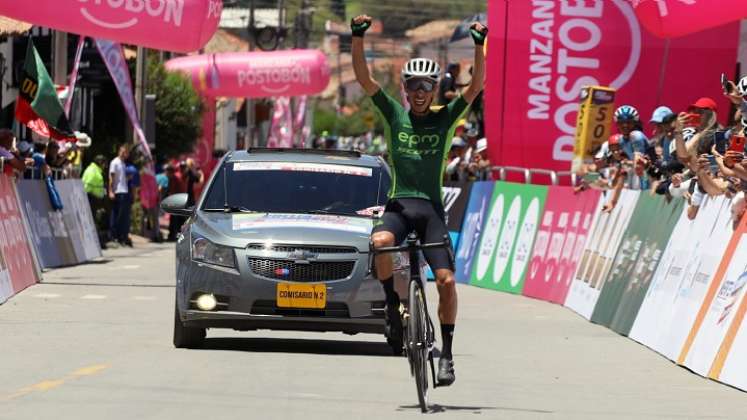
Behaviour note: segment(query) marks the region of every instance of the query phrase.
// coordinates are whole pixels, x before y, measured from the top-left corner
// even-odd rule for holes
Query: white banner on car
[[[234,162],[233,171],[280,171],[303,172],[309,172],[359,176],[372,177],[372,168],[347,165],[323,164],[315,163],[287,162]]]

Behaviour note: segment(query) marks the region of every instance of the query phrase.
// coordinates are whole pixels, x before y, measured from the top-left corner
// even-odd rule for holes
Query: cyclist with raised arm
[[[409,112],[398,102],[385,93],[377,82],[372,79],[364,55],[363,37],[372,20],[370,16],[362,15],[351,20],[353,66],[357,80],[384,118],[387,126],[387,145],[389,163],[393,173],[393,181],[385,211],[371,236],[374,248],[390,247],[402,242],[410,232],[415,231],[423,243],[442,242],[447,232],[441,189],[446,159],[457,121],[466,113],[469,106],[483,89],[485,69],[484,44],[488,28],[477,22],[471,24],[471,33],[475,43],[474,67],[472,81],[467,89],[445,106],[437,110],[431,108],[440,78],[440,67],[434,60],[419,58],[408,61],[402,70],[401,75],[410,108]],[[425,258],[435,274],[439,296],[438,312],[443,344],[437,377],[440,385],[451,385],[455,379],[452,349],[452,342],[457,311],[457,296],[451,254],[446,248],[424,250]],[[381,281],[386,297],[386,333],[389,343],[396,348],[402,348],[402,325],[400,315],[400,299],[394,289],[392,257],[384,254],[375,256],[376,277]]]

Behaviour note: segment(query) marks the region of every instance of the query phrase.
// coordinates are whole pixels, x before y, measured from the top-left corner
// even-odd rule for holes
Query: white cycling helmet
[[[738,91],[740,95],[745,96],[747,95],[747,76],[743,77],[743,79],[742,77],[736,85],[737,91]]]
[[[439,65],[434,60],[423,58],[416,58],[408,61],[402,69],[401,75],[403,83],[413,78],[427,78],[435,83],[439,83],[441,70]]]

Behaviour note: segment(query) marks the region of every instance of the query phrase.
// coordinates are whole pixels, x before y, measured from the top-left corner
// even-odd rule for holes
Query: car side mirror
[[[174,215],[188,217],[192,215],[194,211],[194,207],[187,207],[188,198],[188,194],[184,193],[170,195],[161,202],[161,209],[167,213]]]

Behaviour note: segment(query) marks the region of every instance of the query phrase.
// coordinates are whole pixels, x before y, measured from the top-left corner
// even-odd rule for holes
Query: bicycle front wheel
[[[409,291],[409,307],[408,330],[409,334],[408,351],[410,355],[410,360],[411,366],[415,379],[420,407],[422,412],[427,412],[428,374],[427,366],[428,362],[428,350],[424,290],[417,281],[411,281]]]

